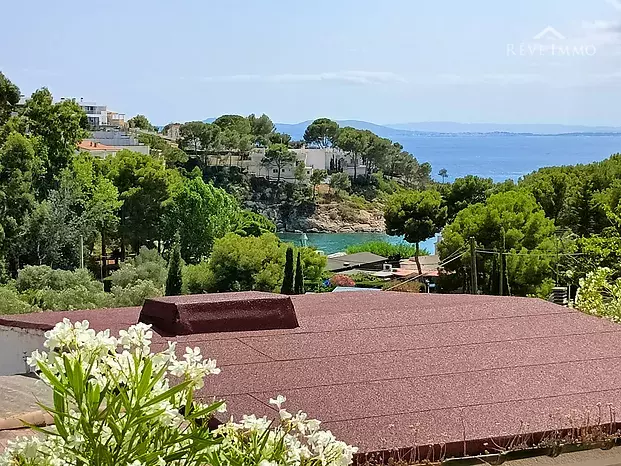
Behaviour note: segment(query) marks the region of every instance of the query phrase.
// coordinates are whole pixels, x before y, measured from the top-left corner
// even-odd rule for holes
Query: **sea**
[[[510,179],[517,180],[524,175],[543,167],[551,166],[585,164],[602,160],[613,154],[621,153],[621,133],[613,134],[580,133],[561,135],[546,135],[495,133],[473,134],[443,134],[405,135],[395,139],[421,163],[428,162],[432,164],[434,178],[438,179],[437,173],[444,168],[448,171],[449,180],[471,174],[499,181]]]
[[[434,178],[439,180],[438,171],[444,168],[448,173],[448,181],[471,174],[492,179],[497,182],[509,179],[517,180],[521,177],[542,167],[566,165],[585,164],[603,160],[613,154],[621,153],[621,133],[615,134],[580,133],[561,135],[543,135],[503,133],[471,134],[416,134],[408,133],[392,139],[404,145],[404,149],[413,154],[420,163],[431,162]],[[350,245],[371,241],[384,240],[395,244],[404,241],[402,237],[392,237],[379,233],[327,234],[307,234],[308,244],[328,254],[344,251]],[[281,234],[281,239],[301,245],[302,235],[294,233]],[[431,239],[420,245],[432,254],[435,249],[435,239]]]

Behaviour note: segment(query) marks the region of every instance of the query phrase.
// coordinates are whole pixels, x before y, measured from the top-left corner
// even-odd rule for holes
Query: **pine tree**
[[[281,290],[281,294],[292,295],[294,292],[294,273],[293,254],[294,256],[293,248],[289,247],[286,252],[286,260],[285,265],[283,282]]]
[[[304,279],[303,270],[301,262],[301,254],[302,253],[298,252],[297,257],[295,277],[294,288],[294,294],[301,295],[305,293],[304,286]]]
[[[166,283],[166,296],[178,296],[182,294],[182,269],[180,249],[180,238],[179,233],[176,233],[174,241],[171,251],[168,268],[168,273]]]

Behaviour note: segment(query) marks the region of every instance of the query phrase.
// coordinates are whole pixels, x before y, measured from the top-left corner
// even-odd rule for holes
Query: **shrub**
[[[31,305],[24,301],[16,290],[7,286],[2,286],[0,289],[0,315],[17,314],[21,314],[38,311],[39,309]]]
[[[99,289],[95,290],[91,287],[80,285],[62,290],[56,290],[49,288],[45,288],[41,290],[34,290],[29,293],[30,302],[45,310],[57,311],[68,310],[95,309],[109,307],[114,303],[110,294],[104,292],[102,283],[94,282],[99,285]]]
[[[353,287],[355,286],[355,282],[350,276],[346,275],[334,275],[334,276],[330,278],[330,285],[336,287]]]
[[[158,297],[163,295],[162,287],[156,285],[149,280],[138,280],[138,281],[126,287],[119,287],[117,286],[112,288],[112,294],[114,298],[114,306],[119,307],[123,307],[142,306],[146,299]]]
[[[613,273],[612,269],[606,268],[601,268],[588,274],[586,278],[580,280],[580,286],[576,298],[576,307],[583,312],[590,314],[608,318],[616,322],[621,323],[621,278],[613,281],[611,279]]]
[[[185,294],[201,294],[209,292],[214,289],[214,276],[211,270],[208,262],[205,261],[198,264],[185,266],[183,270],[183,290]]]
[[[100,284],[96,281],[90,272],[86,269],[78,269],[73,271],[52,269],[50,266],[27,266],[18,272],[18,277],[16,281],[16,287],[18,291],[39,290],[47,288],[52,290],[59,291],[79,286],[83,286],[94,291],[98,290]]]
[[[47,266],[28,266],[18,272],[18,277],[15,283],[18,291],[22,291],[22,297],[30,304],[44,310],[66,310],[89,309],[108,307],[113,303],[111,296],[105,292],[102,284],[94,279],[87,269],[78,269],[74,271],[55,270]]]
[[[318,253],[316,249],[309,247],[305,247],[298,250],[301,252],[302,265],[305,281],[313,283],[316,283],[320,281],[327,265],[327,258],[325,255]]]
[[[264,464],[342,466],[350,464],[357,449],[335,439],[331,432],[319,430],[319,421],[308,419],[305,413],[291,414],[282,408],[284,396],[269,401],[279,410],[279,422],[253,416],[243,416],[240,424],[232,420],[212,431],[207,421],[217,412],[226,409],[223,401],[204,404],[195,401],[195,390],[203,388],[205,376],[219,374],[215,360],[203,359],[199,349],[187,348],[183,360],[177,360],[174,343],[164,352],[152,354],[150,349],[152,333],[148,325],[138,324],[114,337],[107,331],[98,333],[89,329],[88,321],[72,323],[66,319],[46,334],[45,346],[50,353],[35,351],[27,361],[54,392],[53,407],[45,408],[54,417],[55,425],[49,430],[42,430],[44,437],[27,437],[11,442],[0,457],[0,463],[36,466],[62,465],[139,466],[182,465],[186,466]],[[179,385],[173,385],[170,375]]]
[[[149,249],[143,246],[136,257],[121,263],[119,270],[113,272],[110,276],[110,280],[113,286],[124,288],[137,284],[140,281],[148,280],[156,286],[163,289],[166,280],[167,266],[165,259],[158,253],[156,249]]]

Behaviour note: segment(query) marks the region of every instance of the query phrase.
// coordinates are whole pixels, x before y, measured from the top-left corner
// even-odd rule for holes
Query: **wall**
[[[44,336],[44,332],[40,330],[1,326],[0,324],[0,376],[22,374],[27,372],[26,367],[25,356],[29,356],[35,349],[43,350]]]

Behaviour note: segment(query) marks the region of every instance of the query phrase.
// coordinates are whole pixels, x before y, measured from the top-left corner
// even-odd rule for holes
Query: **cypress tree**
[[[304,279],[303,270],[301,262],[301,254],[302,253],[298,252],[297,257],[294,290],[294,294],[301,295],[305,293],[304,286]]]
[[[283,282],[281,290],[281,294],[292,295],[294,292],[294,279],[293,248],[288,247],[286,254],[286,260],[285,265]]]
[[[166,288],[165,292],[166,296],[178,296],[182,294],[182,270],[180,248],[180,238],[179,233],[176,233],[172,247],[168,267],[168,273],[166,283]]]

